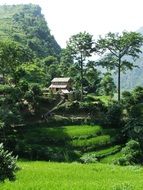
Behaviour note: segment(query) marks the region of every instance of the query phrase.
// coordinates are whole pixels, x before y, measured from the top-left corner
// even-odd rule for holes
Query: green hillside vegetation
[[[142,190],[143,182],[142,180],[143,176],[143,170],[141,167],[135,166],[122,167],[118,166],[101,164],[87,164],[87,165],[76,163],[70,163],[72,164],[64,163],[40,162],[19,162],[18,165],[21,169],[17,174],[17,180],[14,182],[5,181],[7,182],[0,184],[0,189],[7,190],[33,190],[31,189],[38,190],[46,190],[44,189],[53,190],[82,190],[108,190]]]
[[[48,125],[44,127],[30,127],[18,129],[15,137],[17,139],[16,144],[13,142],[14,153],[19,155],[19,156],[34,160],[36,159],[45,160],[66,161],[70,162],[75,160],[79,161],[80,158],[85,152],[88,153],[91,151],[97,152],[97,158],[99,158],[99,151],[101,151],[100,154],[101,156],[103,153],[103,158],[109,155],[114,154],[120,150],[120,146],[117,148],[114,147],[117,142],[115,140],[115,136],[110,134],[112,130],[108,130],[108,132],[98,125],[92,125],[94,126],[86,125],[65,126],[53,127],[49,127]],[[12,140],[10,136],[7,140],[8,142]],[[110,149],[106,150],[107,146]],[[105,148],[105,153],[104,151]]]
[[[61,49],[60,47],[54,38],[51,34],[44,17],[41,13],[41,9],[38,5],[34,5],[30,4],[28,5],[6,5],[0,6],[0,40],[7,40],[7,39],[18,42],[19,43],[26,47],[31,49],[34,53],[36,57],[46,57],[49,55],[55,55],[59,54]]]
[[[140,184],[135,182],[134,178],[140,180],[142,175],[143,154],[143,87],[140,86],[131,91],[126,91],[122,93],[122,83],[120,76],[132,69],[136,69],[132,60],[137,60],[141,54],[141,50],[143,43],[143,36],[139,33],[133,32],[109,33],[95,41],[92,35],[86,32],[81,32],[72,36],[67,43],[67,47],[61,51],[61,49],[51,34],[43,15],[41,13],[41,8],[36,5],[28,4],[30,5],[22,5],[0,6],[0,181],[15,179],[17,169],[16,162],[16,154],[19,159],[27,161],[18,163],[23,169],[17,173],[18,182],[12,183],[8,181],[4,184],[0,184],[0,188],[5,189],[23,189],[23,184],[27,181],[27,189],[66,189],[100,189],[123,190],[141,189]],[[90,59],[93,54],[100,54],[101,58],[97,62]],[[118,81],[117,88],[111,74],[116,71]],[[98,66],[105,68],[109,71],[103,74],[98,70]],[[53,83],[52,78],[67,77],[71,79],[56,79],[57,83]],[[114,165],[119,165],[125,166],[132,165],[138,165],[139,166],[122,168]],[[48,161],[47,163],[43,162],[31,162],[34,161]],[[68,188],[67,181],[70,183],[70,188]],[[138,79],[134,75],[134,80]],[[55,161],[56,164],[49,163]],[[140,57],[139,62],[143,61]],[[60,165],[56,162],[62,162]],[[71,185],[73,181],[73,188]]]

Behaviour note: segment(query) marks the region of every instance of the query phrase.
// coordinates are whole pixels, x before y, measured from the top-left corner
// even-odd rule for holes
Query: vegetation
[[[13,154],[9,152],[4,150],[3,144],[0,144],[0,182],[6,180],[4,179],[14,180],[15,178],[15,172],[16,172],[18,168],[16,164],[16,160],[18,159],[11,155]]]
[[[63,163],[41,162],[19,162],[19,167],[23,169],[17,173],[17,180],[14,182],[7,182],[3,184],[0,184],[0,188],[3,189],[15,190],[24,189],[26,190],[35,188],[33,189],[37,190],[39,189],[43,190],[46,188],[50,190],[54,189],[57,190],[67,190],[65,189],[73,190],[77,190],[81,189],[82,190],[86,189],[93,190],[93,188],[97,190],[108,190],[106,189],[116,190],[114,189],[142,190],[143,183],[142,185],[143,171],[141,167],[135,166],[131,166],[123,167],[110,165],[100,164],[87,164],[87,165],[76,163],[66,164],[68,163]]]
[[[81,81],[80,79],[81,85],[81,93],[83,97],[83,91],[84,75],[83,68],[85,65],[85,61],[86,61],[89,56],[90,58],[92,51],[93,53],[93,42],[92,35],[88,34],[90,33],[83,32],[85,33],[80,33],[76,35],[73,35],[69,40],[68,45],[67,43],[67,48],[70,52],[70,53],[73,57],[75,60],[77,64],[78,69],[79,68],[80,75]]]
[[[131,165],[138,164],[142,163],[142,151],[140,145],[137,141],[131,140],[130,140],[122,150],[122,155],[124,155],[117,160],[115,162],[120,165]]]
[[[46,186],[49,189],[107,189],[115,190],[120,189],[141,189],[142,185],[133,180],[134,176],[140,180],[142,175],[142,170],[140,166],[123,168],[118,166],[103,165],[99,162],[121,165],[142,165],[143,145],[143,87],[138,86],[134,90],[123,92],[121,97],[120,78],[121,73],[134,68],[133,60],[137,59],[141,52],[141,46],[143,42],[143,38],[141,34],[134,32],[124,32],[120,35],[115,33],[109,33],[105,37],[95,41],[92,35],[86,32],[81,32],[72,36],[69,40],[65,49],[61,49],[51,34],[49,29],[42,14],[39,6],[30,4],[30,5],[1,6],[0,9],[0,144],[0,163],[0,180],[10,179],[14,179],[16,168],[16,154],[21,159],[27,159],[27,161],[18,164],[24,169],[18,173],[18,182],[12,184],[8,181],[4,184],[0,184],[0,188],[7,189],[22,189],[26,180],[27,185],[24,189],[45,189]],[[48,91],[51,80],[55,77],[69,77],[73,80],[70,89],[70,93],[65,94],[60,90],[56,93]],[[63,164],[39,162],[28,162],[32,160],[40,160],[62,162],[69,162],[72,164]],[[113,70],[117,70],[118,82],[118,89],[113,80]],[[90,59],[93,53],[99,53],[101,57],[97,60]],[[70,186],[66,185],[65,180],[70,180],[71,185],[71,177],[74,185]],[[70,162],[97,163],[88,165]],[[106,68],[104,72],[98,67],[99,65]],[[33,178],[31,171],[38,171]],[[116,88],[118,90],[118,100],[116,100]],[[84,176],[81,181],[78,176]],[[12,151],[14,156],[8,151]]]
[[[120,101],[120,79],[121,71],[124,71],[128,69],[132,69],[134,66],[134,64],[126,59],[125,56],[129,56],[134,59],[139,57],[139,53],[141,53],[141,52],[140,48],[143,42],[143,38],[141,34],[133,32],[127,33],[129,32],[123,32],[121,35],[113,33],[108,33],[105,38],[100,37],[100,38],[97,43],[97,48],[102,54],[107,51],[111,52],[105,57],[105,60],[102,60],[100,64],[106,67],[110,67],[110,69],[116,69],[118,73],[118,101]]]
[[[8,5],[0,6],[0,39],[3,40],[8,40],[15,41],[19,43],[25,47],[32,50],[36,57],[45,57],[49,55],[55,55],[60,53],[60,47],[57,43],[54,38],[50,33],[50,29],[48,27],[44,17],[41,13],[41,9],[38,5],[34,5],[31,4],[27,5]]]
[[[15,134],[16,142],[13,142],[14,149],[14,153],[20,155],[18,156],[23,157],[34,160],[40,159],[38,160],[48,160],[63,161],[70,162],[76,160],[78,161],[79,159],[83,154],[83,153],[88,152],[91,150],[102,150],[106,147],[112,146],[115,142],[114,140],[114,136],[110,135],[109,132],[105,131],[105,133],[102,127],[97,125],[93,126],[85,125],[80,126],[76,125],[77,126],[54,127],[50,127],[44,126],[36,127],[29,126],[26,130],[25,126],[24,128],[17,131],[17,134]],[[12,141],[13,140],[8,138],[7,141]]]

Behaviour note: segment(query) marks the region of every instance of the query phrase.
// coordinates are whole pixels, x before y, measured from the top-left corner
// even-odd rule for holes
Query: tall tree
[[[3,41],[5,42],[0,42],[0,65],[2,68],[0,70],[4,77],[6,76],[4,75],[10,75],[12,78],[15,85],[18,82],[19,78],[19,76],[21,72],[18,70],[20,65],[23,63],[29,62],[33,57],[32,52],[17,43],[10,41]]]
[[[67,44],[67,48],[71,53],[74,59],[75,63],[77,63],[80,71],[81,83],[81,98],[83,95],[83,82],[84,76],[83,69],[84,71],[84,66],[88,57],[90,57],[93,51],[93,40],[92,35],[88,34],[90,33],[85,32],[81,32],[77,34],[72,36],[69,40]]]
[[[103,60],[99,63],[102,65],[108,67],[112,69],[116,69],[118,73],[118,100],[120,103],[120,91],[121,75],[121,71],[125,71],[128,69],[133,69],[134,65],[132,61],[129,61],[129,57],[131,57],[133,61],[137,58],[139,57],[139,55],[141,52],[140,48],[143,43],[143,37],[141,34],[134,32],[123,32],[122,34],[114,33],[108,33],[104,38],[100,37],[98,41],[97,40],[96,48],[99,52],[105,56]]]

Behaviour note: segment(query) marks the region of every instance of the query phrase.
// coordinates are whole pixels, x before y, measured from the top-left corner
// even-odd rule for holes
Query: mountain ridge
[[[1,5],[0,8],[0,40],[5,40],[10,39],[19,43],[29,48],[35,53],[36,57],[45,57],[49,55],[56,55],[60,54],[61,50],[61,48],[57,42],[56,41],[53,35],[51,35],[50,30],[46,21],[43,14],[41,12],[41,8],[39,5],[29,4],[21,4],[19,5]]]

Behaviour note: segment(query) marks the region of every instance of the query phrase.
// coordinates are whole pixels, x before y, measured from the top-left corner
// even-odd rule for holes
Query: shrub
[[[107,121],[109,125],[109,126],[114,127],[116,128],[121,127],[122,117],[122,106],[119,104],[115,104],[111,105],[108,109],[107,114]]]
[[[37,85],[33,85],[31,91],[32,89],[32,91],[35,96],[39,96],[42,95],[42,92],[39,86]]]
[[[129,119],[126,124],[123,130],[124,135],[126,135],[130,138],[135,139],[137,139],[143,149],[143,120],[140,116],[140,118],[129,118]]]
[[[14,180],[15,178],[15,172],[17,171],[18,167],[16,166],[16,162],[17,158],[13,156],[12,157],[12,153],[4,150],[3,144],[0,144],[0,181],[3,181],[8,178],[10,180]]]
[[[141,150],[140,145],[137,141],[133,140],[130,140],[127,144],[126,142],[126,146],[120,151],[123,153],[123,157],[122,157],[115,161],[116,164],[121,165],[131,165],[138,164],[142,162],[142,158],[143,154]]]
[[[29,85],[27,81],[25,80],[19,82],[19,86],[22,92],[25,92],[29,90]]]
[[[80,160],[82,163],[87,163],[85,164],[90,163],[96,163],[97,162],[97,158],[93,155],[91,155],[87,154],[87,155],[81,157]]]

